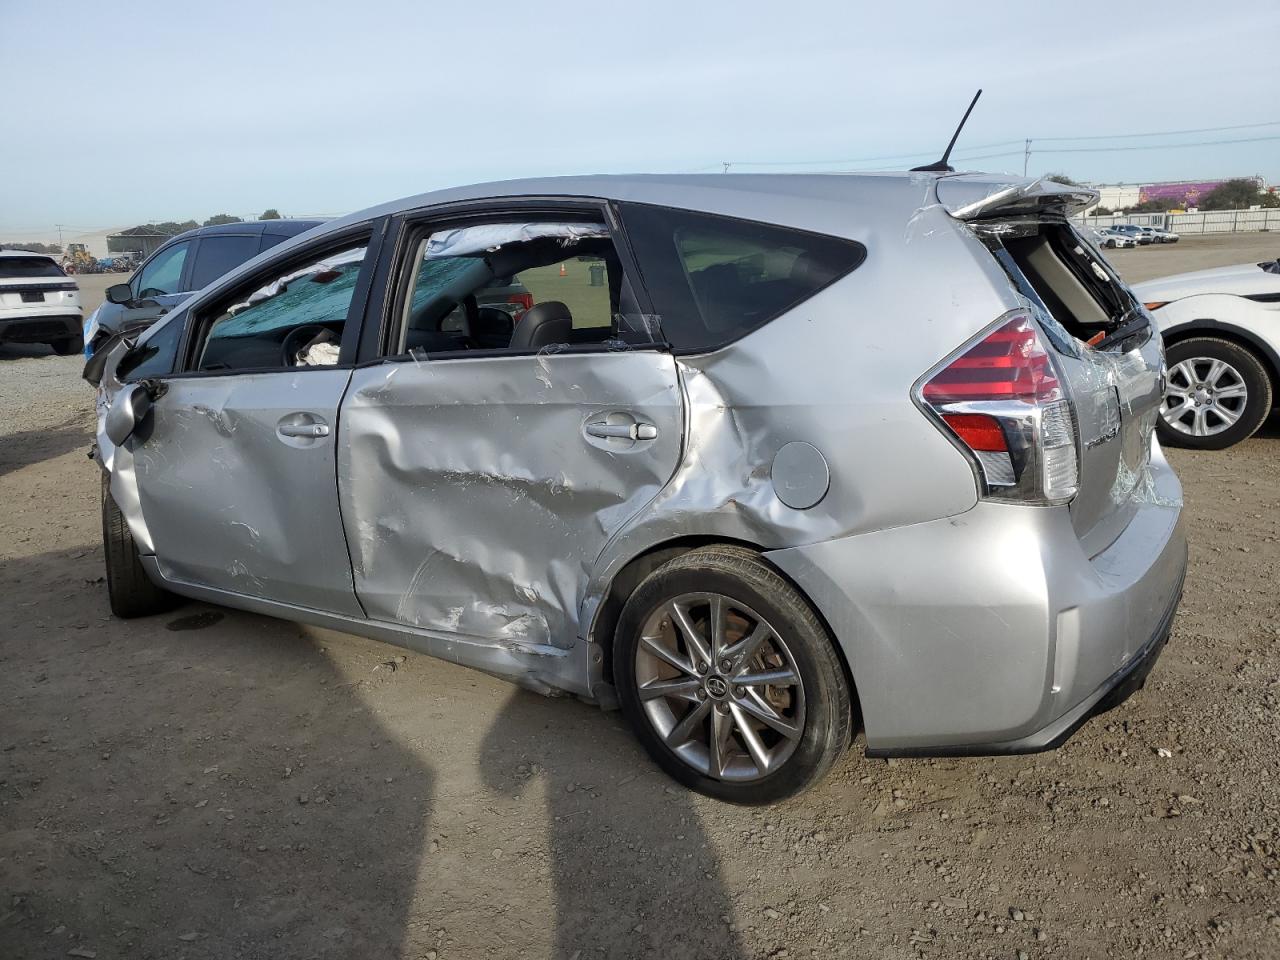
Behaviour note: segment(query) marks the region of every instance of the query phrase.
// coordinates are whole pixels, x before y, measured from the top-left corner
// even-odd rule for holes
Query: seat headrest
[[[550,344],[569,342],[573,324],[571,312],[564,303],[557,301],[545,301],[534,306],[525,313],[516,325],[509,347],[514,351],[525,351],[538,350]]]

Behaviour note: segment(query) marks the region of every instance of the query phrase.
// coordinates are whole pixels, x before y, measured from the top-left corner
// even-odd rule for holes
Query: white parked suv
[[[1165,343],[1168,374],[1166,394],[1158,430],[1162,443],[1202,449],[1223,449],[1256,433],[1271,411],[1280,377],[1280,261],[1266,261],[1186,273],[1137,284],[1132,289],[1154,316]]]
[[[82,311],[77,283],[65,274],[55,259],[48,255],[16,250],[0,250],[0,342],[47,343],[60,355],[76,353],[82,349]]]

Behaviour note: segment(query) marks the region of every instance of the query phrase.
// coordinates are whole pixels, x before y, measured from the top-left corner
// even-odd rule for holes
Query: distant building
[[[1184,208],[1197,206],[1203,196],[1229,180],[1244,179],[1256,182],[1260,191],[1267,188],[1262,176],[1230,177],[1207,181],[1175,181],[1138,184],[1096,184],[1092,186],[1099,191],[1101,206],[1114,210],[1124,210],[1129,209],[1146,200],[1167,199]]]
[[[152,230],[141,227],[134,227],[110,235],[106,238],[108,252],[115,253],[138,252],[144,258],[148,256],[171,238],[170,234],[158,233]]]

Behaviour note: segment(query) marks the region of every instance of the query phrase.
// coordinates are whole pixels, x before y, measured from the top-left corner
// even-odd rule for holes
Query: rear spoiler
[[[969,220],[1022,215],[1049,211],[1066,216],[1083,211],[1098,202],[1099,194],[1090,188],[1059,183],[1049,179],[995,178],[988,174],[963,174],[939,178],[937,184],[938,202],[956,219]]]

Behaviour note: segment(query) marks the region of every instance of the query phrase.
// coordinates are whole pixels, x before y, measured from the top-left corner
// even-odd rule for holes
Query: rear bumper
[[[80,313],[56,313],[43,311],[21,316],[0,315],[0,342],[33,343],[43,343],[80,336],[83,322]]]
[[[1013,740],[963,745],[951,745],[931,747],[877,748],[867,747],[866,754],[873,757],[913,757],[1007,755],[1033,753],[1055,749],[1063,744],[1089,719],[1117,707],[1145,685],[1146,679],[1168,640],[1182,592],[1180,582],[1178,592],[1151,639],[1127,664],[1119,669],[1083,701],[1035,733]]]
[[[1162,647],[1179,600],[1187,562],[1178,483],[1157,447],[1140,501],[1127,504],[1131,517],[1121,536],[1095,557],[1086,556],[1066,508],[1029,507],[983,502],[964,515],[766,554],[816,604],[841,646],[856,684],[869,754],[884,756],[1029,752],[1056,747],[1093,714],[1123,698],[1139,685]]]

